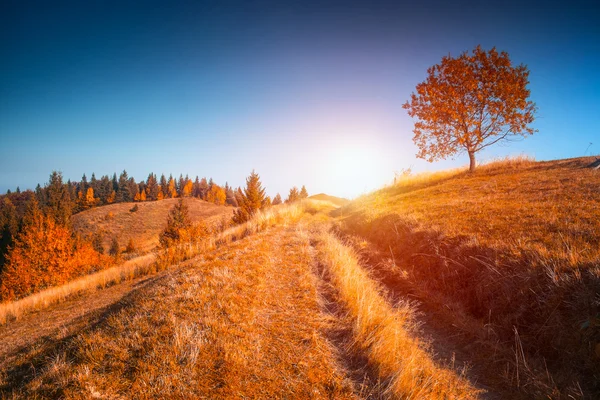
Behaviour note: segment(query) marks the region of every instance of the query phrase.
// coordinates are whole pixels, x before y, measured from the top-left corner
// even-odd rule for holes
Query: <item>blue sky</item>
[[[248,1],[164,2],[37,2],[3,1],[0,10],[0,193],[46,182],[52,170],[61,170],[66,179],[79,180],[83,173],[102,175],[125,170],[139,181],[151,172],[207,176],[222,184],[240,185],[253,168],[260,174],[269,194],[286,194],[291,186],[305,184],[310,193],[324,192],[349,198],[393,180],[394,172],[412,166],[413,171],[436,170],[467,164],[467,156],[432,164],[416,159],[411,130],[413,122],[401,107],[429,68],[447,54],[456,55],[480,45],[507,51],[514,62],[529,66],[531,97],[539,109],[534,127],[540,131],[534,136],[509,145],[492,147],[478,156],[482,159],[525,153],[541,160],[582,156],[591,142],[589,152],[600,155],[600,11],[593,2],[544,3],[434,2],[285,2]]]

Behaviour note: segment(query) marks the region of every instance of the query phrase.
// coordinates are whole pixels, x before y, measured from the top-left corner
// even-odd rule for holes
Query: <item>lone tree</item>
[[[403,106],[411,117],[416,118],[413,141],[419,149],[417,156],[431,162],[466,151],[470,159],[470,171],[474,171],[476,164],[475,153],[486,147],[502,141],[533,134],[535,130],[528,126],[533,122],[536,109],[535,104],[528,99],[531,91],[527,89],[529,72],[525,65],[512,66],[507,52],[499,52],[494,48],[487,52],[478,45],[471,54],[465,52],[456,58],[448,56],[442,58],[442,62],[429,68],[427,79],[416,86],[416,91]]]
[[[238,196],[238,209],[234,212],[233,219],[234,223],[242,223],[247,221],[259,210],[266,207],[265,200],[266,199],[265,190],[262,186],[259,175],[254,170],[246,180],[246,187],[243,192],[239,189]]]
[[[164,247],[168,247],[172,244],[179,241],[183,235],[185,230],[189,229],[192,225],[192,223],[189,214],[189,210],[187,206],[183,201],[184,200],[180,198],[176,205],[173,206],[169,212],[167,220],[167,225],[159,236],[160,244]]]

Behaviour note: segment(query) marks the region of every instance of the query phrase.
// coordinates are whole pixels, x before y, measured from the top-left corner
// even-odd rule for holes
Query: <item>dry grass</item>
[[[13,302],[0,303],[0,325],[19,319],[24,315],[33,311],[38,311],[60,302],[73,295],[86,291],[105,287],[148,274],[152,271],[153,264],[155,257],[153,254],[147,254],[127,261],[120,265],[113,267],[88,275],[82,277],[60,286],[50,288]]]
[[[418,340],[411,336],[410,331],[414,330],[411,306],[405,303],[399,304],[394,308],[380,295],[380,289],[358,263],[356,255],[347,247],[343,245],[330,233],[320,234],[318,247],[320,260],[343,308],[347,313],[352,325],[352,341],[349,346],[357,353],[364,354],[370,367],[374,369],[382,382],[384,398],[445,399],[463,399],[476,398],[479,392],[452,371],[435,365]]]
[[[600,393],[599,345],[600,341],[600,209],[600,173],[586,167],[594,158],[537,162],[522,156],[518,159],[501,160],[483,166],[473,174],[462,171],[451,171],[402,179],[395,185],[363,197],[340,210],[342,231],[366,238],[390,257],[397,274],[419,288],[427,300],[456,307],[456,315],[464,315],[473,320],[463,326],[479,326],[480,332],[471,332],[474,336],[493,341],[518,353],[517,361],[507,367],[505,374],[515,387],[531,386],[532,393],[539,393],[525,376],[544,381],[541,385],[550,388],[544,395],[554,398],[564,396],[581,397],[585,393]]]
[[[117,237],[123,251],[130,239],[134,241],[138,254],[144,254],[154,249],[158,244],[158,236],[165,226],[169,210],[176,204],[179,199],[166,199],[158,201],[133,203],[119,203],[90,209],[73,216],[73,222],[74,230],[84,236],[98,232],[102,235],[104,248],[107,253],[112,237]],[[191,220],[195,223],[201,221],[211,225],[217,222],[224,216],[231,217],[233,213],[233,207],[220,206],[193,198],[184,198],[185,203],[188,207]],[[138,210],[134,212],[129,211],[137,204]]]
[[[17,301],[0,303],[0,325],[13,321],[32,311],[38,311],[62,301],[71,296],[85,291],[92,290],[161,271],[180,262],[187,260],[215,247],[232,242],[275,225],[287,225],[298,220],[307,209],[312,213],[331,210],[335,207],[331,203],[314,200],[273,208],[259,213],[250,221],[244,224],[227,229],[221,232],[214,231],[210,237],[199,240],[193,239],[166,249],[160,249],[153,253],[131,259],[117,266],[85,276],[63,285],[45,290]],[[213,219],[214,225],[220,221]]]
[[[311,398],[354,398],[351,385],[337,365],[335,352],[321,334],[327,323],[320,315],[308,238],[299,236],[291,226],[277,228],[222,246],[188,262],[132,295],[122,303],[122,308],[110,314],[98,325],[51,347],[34,346],[9,370],[0,375],[1,394],[8,398]]]

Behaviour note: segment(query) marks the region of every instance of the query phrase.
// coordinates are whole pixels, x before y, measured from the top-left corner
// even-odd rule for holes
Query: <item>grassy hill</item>
[[[598,296],[600,292],[600,171],[588,168],[594,157],[544,162],[536,162],[526,159],[507,160],[482,166],[473,174],[459,170],[404,178],[395,185],[364,196],[342,208],[340,228],[377,266],[374,271],[390,290],[409,292],[437,312],[438,320],[445,318],[467,340],[490,344],[480,355],[484,359],[505,350],[508,361],[497,361],[496,369],[504,362],[505,373],[522,385],[545,386],[546,392],[568,393],[577,398],[582,386],[597,392],[600,373],[600,304]]]
[[[121,203],[103,206],[84,211],[73,216],[73,224],[75,231],[85,236],[99,231],[102,235],[105,249],[108,250],[112,237],[117,237],[122,249],[126,246],[129,240],[133,240],[139,253],[145,253],[153,249],[158,243],[158,236],[166,224],[168,212],[179,200],[174,198],[157,201],[134,203]],[[185,198],[184,201],[189,209],[189,214],[193,222],[203,220],[210,224],[219,222],[223,217],[230,218],[233,213],[233,207],[220,206],[193,198]],[[134,212],[130,210],[137,205],[138,210]]]
[[[349,200],[325,194],[326,193],[321,193],[319,194],[313,195],[308,197],[309,199],[323,201],[328,201],[337,206],[341,206],[348,203],[350,201]]]
[[[594,158],[545,162],[517,159],[485,165],[472,174],[461,170],[405,177],[395,184],[349,202],[326,195],[265,210],[246,223],[162,251],[154,266],[159,273],[120,291],[118,299],[91,315],[81,315],[81,308],[90,301],[84,293],[55,307],[52,315],[63,315],[59,329],[41,332],[46,309],[0,328],[0,342],[35,326],[39,330],[35,340],[21,337],[20,345],[0,347],[0,398],[219,398],[531,399],[596,398],[600,391],[600,250],[600,171],[587,168]],[[96,224],[112,234],[143,236],[151,247],[175,199],[154,203],[142,203],[136,213],[129,212],[130,205],[103,207],[79,215],[88,230]],[[191,200],[192,213],[218,219],[230,210]],[[69,321],[65,316],[71,308],[78,310]],[[127,226],[144,228],[131,234]]]

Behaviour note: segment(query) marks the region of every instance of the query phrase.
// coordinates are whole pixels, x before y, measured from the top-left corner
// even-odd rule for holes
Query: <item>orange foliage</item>
[[[207,196],[206,200],[209,202],[219,205],[224,205],[226,200],[226,194],[223,188],[215,184],[213,184],[213,185],[207,194]]]
[[[182,190],[182,197],[190,197],[192,193],[193,187],[193,183],[192,181],[188,179]]]
[[[419,149],[417,156],[431,162],[465,151],[470,155],[471,170],[475,169],[475,153],[488,146],[513,136],[524,136],[535,133],[528,125],[534,121],[535,103],[528,100],[530,92],[527,88],[529,72],[525,65],[512,66],[507,52],[499,52],[494,48],[487,52],[477,45],[472,54],[465,52],[455,59],[449,56],[443,57],[441,63],[429,68],[427,79],[416,87],[417,94],[412,93],[410,101],[403,104],[409,115],[416,118],[413,141]]]
[[[51,286],[63,284],[77,276],[86,274],[108,266],[108,259],[94,250],[91,244],[74,240],[69,229],[55,222],[53,218],[36,214],[33,220],[16,239],[14,247],[7,257],[7,262],[0,278],[0,295],[3,301],[23,297]]]
[[[116,197],[116,193],[113,189],[108,197],[106,201],[107,201],[108,204],[110,204],[114,203]]]

